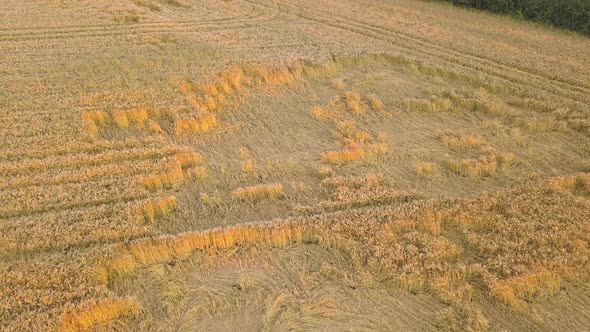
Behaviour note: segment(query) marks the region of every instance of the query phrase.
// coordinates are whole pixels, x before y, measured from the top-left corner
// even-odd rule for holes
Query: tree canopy
[[[590,0],[447,0],[457,5],[475,8],[497,13],[508,14],[525,19],[545,23],[559,27],[580,32],[590,36]]]

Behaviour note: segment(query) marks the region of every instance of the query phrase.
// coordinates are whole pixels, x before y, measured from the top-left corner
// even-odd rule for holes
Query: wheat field
[[[0,4],[0,331],[408,331],[585,331],[590,327],[590,38],[512,19],[420,0],[76,0],[1,0]]]

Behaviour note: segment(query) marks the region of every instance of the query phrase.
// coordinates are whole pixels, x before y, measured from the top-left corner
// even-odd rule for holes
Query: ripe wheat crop
[[[420,0],[356,1],[305,1],[125,0],[87,4],[74,1],[0,1],[0,44],[0,331],[173,330],[329,330],[572,331],[589,330],[588,313],[590,182],[590,65],[590,41],[585,37],[493,15]]]
[[[275,183],[273,184],[269,184],[259,185],[237,189],[232,192],[232,195],[236,200],[246,202],[251,202],[251,203],[266,199],[278,199],[284,196],[283,186],[279,183]]]

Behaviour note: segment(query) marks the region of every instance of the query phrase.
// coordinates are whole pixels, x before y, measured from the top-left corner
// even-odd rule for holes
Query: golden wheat
[[[66,332],[86,331],[101,324],[109,322],[122,316],[136,315],[140,313],[141,307],[138,303],[132,300],[111,300],[100,302],[83,311],[65,316],[61,320],[60,330]]]
[[[554,188],[568,192],[574,194],[585,196],[590,196],[590,174],[581,174],[576,176],[562,177],[558,178],[548,181],[548,184]]]
[[[359,94],[354,92],[349,92],[345,93],[345,98],[347,106],[350,112],[354,113],[355,114],[360,114],[365,113],[366,110],[362,104],[361,98]]]
[[[435,173],[437,169],[436,165],[434,163],[426,162],[420,162],[416,164],[416,173],[420,176],[425,176],[423,177],[429,176]]]
[[[127,112],[123,111],[118,111],[113,114],[113,119],[114,121],[117,125],[118,126],[122,128],[125,128],[129,127],[129,120],[127,116]]]
[[[453,106],[453,101],[448,98],[432,98],[431,100],[427,99],[408,99],[404,100],[401,104],[401,108],[407,111],[437,112],[446,112],[451,110]]]
[[[367,101],[368,99],[369,104],[373,110],[380,111],[385,111],[385,105],[381,99],[376,95],[375,94],[371,94],[367,96]]]
[[[319,240],[314,234],[313,230],[307,229],[295,223],[291,224],[287,223],[278,227],[266,227],[262,225],[244,225],[222,229],[215,229],[203,232],[195,232],[149,241],[140,241],[121,249],[116,256],[102,263],[106,273],[111,277],[120,274],[128,274],[141,266],[186,257],[196,250],[213,249],[227,249],[235,245],[258,245],[285,246],[289,244],[300,242],[314,243]]]
[[[164,189],[170,189],[183,182],[188,177],[195,176],[198,178],[202,179],[206,177],[206,170],[197,166],[202,162],[202,156],[194,151],[190,151],[186,152],[181,152],[174,156],[167,164],[164,172],[155,175],[142,177],[139,181],[140,185],[149,191],[156,191]]]
[[[333,87],[337,90],[342,91],[346,88],[346,85],[343,79],[336,79],[332,81],[332,83]]]
[[[467,133],[463,133],[459,135],[445,135],[441,138],[446,147],[452,150],[462,150],[474,148],[482,146],[484,144],[484,140],[472,134]]]
[[[233,191],[232,195],[236,200],[251,203],[266,199],[276,199],[284,197],[283,187],[281,183],[274,183],[272,184],[258,185],[244,188],[240,188]]]
[[[107,112],[101,111],[95,111],[91,112],[83,113],[83,118],[85,122],[84,124],[86,130],[90,135],[95,136],[99,133],[99,128],[106,125],[109,120],[109,116]]]
[[[571,330],[584,329],[584,290],[577,287],[589,279],[588,202],[590,183],[587,173],[547,180],[549,176],[589,170],[588,67],[584,57],[589,45],[583,38],[513,22],[507,19],[413,1],[365,2],[357,8],[346,2],[289,3],[278,16],[271,7],[232,2],[197,13],[178,0],[135,0],[104,11],[99,5],[82,8],[74,1],[0,2],[0,12],[25,12],[31,15],[14,27],[9,19],[0,23],[1,92],[0,235],[0,329],[9,331],[156,330],[154,322],[186,328],[228,325],[211,308],[205,322],[197,314],[179,315],[207,302],[192,301],[196,292],[178,278],[184,268],[197,264],[205,276],[216,275],[207,268],[220,267],[226,280],[235,273],[223,265],[235,256],[242,272],[251,261],[260,279],[274,282],[253,285],[240,276],[228,297],[211,291],[225,317],[241,317],[249,303],[261,303],[263,329],[431,329],[480,331],[534,326],[538,330]],[[257,246],[262,253],[272,246],[282,247],[270,253],[312,265],[266,264],[247,251]],[[451,158],[446,172],[434,166],[438,181],[412,181],[410,172],[431,173],[431,164],[413,164],[417,160],[440,160]],[[232,197],[231,188],[253,184],[252,180],[286,183],[285,189],[238,188],[245,198]],[[269,223],[175,234],[166,233],[278,217]],[[232,153],[242,143],[256,148],[256,164],[251,156],[237,161]],[[309,204],[302,215],[280,219],[295,204]],[[352,293],[366,295],[360,311],[345,297]],[[457,133],[438,143],[432,138],[442,127]],[[197,147],[213,159],[209,167],[188,148]],[[377,131],[383,130],[395,139],[396,153],[381,160],[372,160],[390,151],[394,142]],[[383,117],[390,106],[413,112]],[[485,181],[458,179],[451,175],[494,177]],[[389,291],[399,289],[428,293],[418,297]],[[268,199],[267,205],[235,204],[240,198],[250,202]],[[276,292],[276,280],[290,280],[289,287]],[[227,123],[213,135],[188,136],[218,129],[222,117]],[[535,320],[533,315],[547,311],[553,319]],[[312,47],[302,47],[311,35],[320,37]],[[117,279],[117,273],[136,271],[137,275]],[[251,107],[255,112],[217,112]],[[377,170],[384,175],[348,176]],[[528,178],[540,181],[514,187],[510,187]],[[336,259],[342,271],[325,267]],[[123,43],[148,28],[136,42]],[[158,218],[170,219],[171,223],[157,226]],[[70,45],[68,49],[56,47],[65,39]],[[139,271],[140,266],[170,262]],[[288,16],[291,24],[274,24]],[[164,272],[161,279],[143,278]],[[424,189],[424,197],[408,189]],[[417,323],[400,328],[399,321]],[[322,99],[326,104],[308,109]],[[463,137],[462,130],[478,134]],[[271,201],[289,195],[289,201]],[[180,38],[189,30],[192,38]]]
[[[324,153],[322,156],[323,161],[327,163],[334,164],[341,164],[364,159],[367,155],[366,150],[358,148],[360,149],[349,149],[338,151],[332,151]]]
[[[207,114],[197,118],[183,118],[176,121],[174,131],[175,135],[180,136],[186,135],[192,133],[206,133],[216,128],[218,125],[217,117],[213,114]]]
[[[315,106],[311,108],[310,112],[313,117],[317,120],[325,120],[330,119],[330,114],[323,108],[319,106]]]
[[[155,200],[151,200],[143,204],[140,208],[140,214],[149,222],[153,222],[169,214],[177,208],[178,204],[174,195],[169,197],[162,198]]]

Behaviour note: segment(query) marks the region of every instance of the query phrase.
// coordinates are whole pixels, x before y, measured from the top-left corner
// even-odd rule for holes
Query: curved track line
[[[244,27],[244,25],[255,24],[259,24],[272,21],[278,16],[278,13],[263,13],[252,17],[229,19],[224,19],[205,21],[198,20],[177,22],[173,21],[148,22],[125,25],[96,25],[83,28],[69,29],[61,31],[53,31],[30,33],[0,35],[0,42],[15,41],[63,39],[80,37],[115,36],[148,33],[158,33],[173,32],[181,30],[186,30],[191,31],[211,29],[215,27],[223,29]]]
[[[162,151],[162,149],[150,149],[148,150],[140,148],[131,150],[127,150],[119,153],[99,154],[86,155],[80,154],[80,158],[85,157],[85,160],[77,159],[75,163],[72,162],[73,157],[63,158],[56,160],[50,160],[53,158],[40,159],[28,161],[16,162],[9,164],[4,164],[0,165],[0,175],[4,176],[27,173],[31,170],[37,169],[42,165],[44,171],[51,169],[73,169],[85,166],[95,166],[124,161],[160,159],[177,154],[181,150],[171,151]],[[143,150],[147,153],[142,153]]]
[[[177,26],[179,25],[210,24],[232,22],[246,20],[252,20],[257,19],[267,14],[263,10],[253,15],[245,15],[206,20],[182,20],[176,21],[170,20],[150,21],[146,21],[125,25],[115,23],[103,24],[75,25],[54,26],[46,27],[4,28],[0,29],[0,38],[7,37],[31,36],[34,35],[47,34],[74,33],[88,31],[102,31],[105,29],[123,30],[134,29],[139,29],[145,27]]]
[[[327,18],[304,14],[300,7],[283,2],[287,6],[291,6],[300,9],[299,14],[286,13],[318,23],[365,36],[381,41],[390,43],[403,50],[418,55],[418,57],[441,61],[449,65],[458,66],[468,71],[473,71],[473,74],[482,73],[509,83],[520,85],[525,88],[541,84],[546,85],[541,90],[552,94],[560,98],[580,103],[586,103],[590,98],[590,93],[586,94],[584,86],[574,85],[557,81],[551,78],[545,77],[526,71],[521,71],[521,75],[537,76],[537,81],[533,80],[534,84],[526,84],[522,82],[530,82],[531,79],[528,80],[501,72],[496,68],[486,68],[485,65],[488,60],[472,56],[472,61],[465,63],[457,61],[457,57],[448,56],[448,53],[454,53],[460,57],[469,55],[453,49],[447,49],[439,45],[423,42],[421,43],[427,46],[433,45],[425,49],[417,48],[412,46],[414,40],[409,40],[392,31],[383,32],[381,27],[368,29],[365,23],[356,23],[352,20],[340,17],[334,18]],[[520,71],[520,69],[511,67],[507,65],[499,65],[514,71]],[[243,0],[263,6],[270,6],[251,0]],[[567,87],[583,91],[584,92],[572,91],[568,91]],[[564,88],[560,86],[555,86],[555,84],[567,86]],[[326,13],[333,17],[334,13]],[[436,48],[442,50],[438,53]],[[319,9],[313,9],[317,12]],[[479,61],[484,63],[477,63]]]
[[[118,197],[87,202],[72,204],[69,205],[65,204],[61,206],[57,205],[37,209],[19,210],[0,212],[0,220],[10,220],[14,218],[23,218],[42,215],[47,213],[56,212],[76,210],[86,210],[93,207],[108,206],[113,204],[113,202],[125,203],[125,204],[136,201],[143,201],[151,197],[146,194],[142,195],[134,195]]]
[[[149,165],[144,165],[143,170],[141,161],[132,160],[132,162],[125,165],[125,168],[119,168],[115,173],[109,165],[121,166],[121,162],[113,163],[90,167],[103,168],[101,172],[94,170],[96,174],[87,175],[88,167],[82,170],[66,171],[67,175],[65,174],[47,175],[42,173],[32,174],[26,174],[26,178],[7,178],[0,182],[0,192],[8,190],[42,186],[47,187],[56,186],[66,184],[95,183],[97,179],[118,179],[122,180],[129,179],[136,179],[140,176],[144,176],[151,175]],[[152,167],[152,170],[157,170],[157,167]],[[38,177],[31,179],[31,175]]]
[[[535,76],[580,89],[579,92],[590,94],[590,85],[579,82],[572,82],[554,77],[550,77],[546,74],[535,71],[531,69],[513,65],[508,65],[497,61],[493,58],[467,51],[460,50],[452,47],[445,46],[424,38],[420,38],[420,36],[374,24],[361,21],[357,19],[339,16],[334,16],[332,12],[328,12],[323,10],[290,3],[288,0],[281,0],[282,3],[299,9],[303,8],[317,12],[320,11],[342,24],[349,24],[358,28],[371,30],[378,33],[385,34],[392,34],[397,37],[413,42],[415,44],[421,44],[427,48],[434,48],[444,52],[451,52],[459,56],[468,57],[475,61],[480,61],[490,66],[496,66],[528,75]]]

